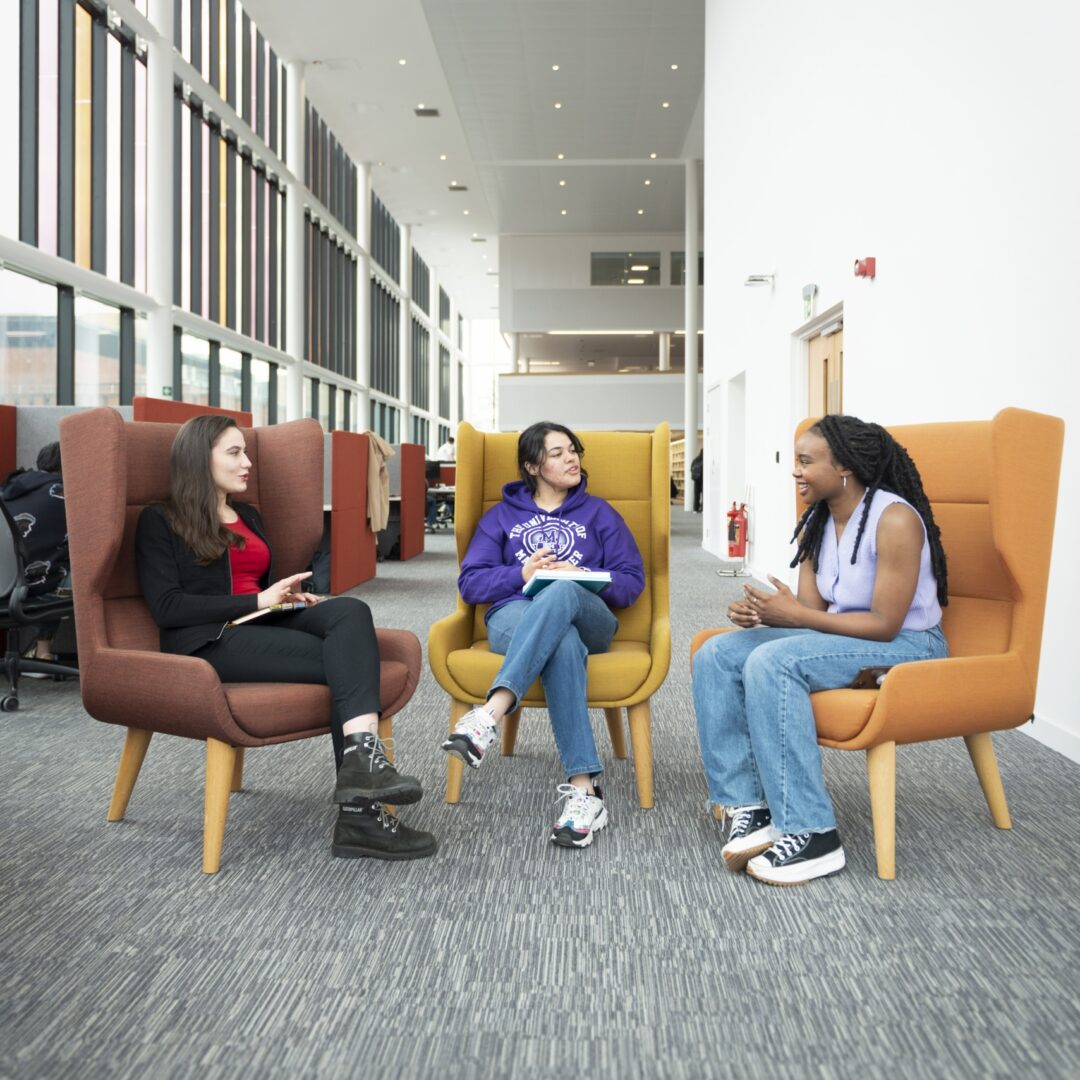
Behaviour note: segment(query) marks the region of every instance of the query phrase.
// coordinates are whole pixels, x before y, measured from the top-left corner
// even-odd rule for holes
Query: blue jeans
[[[618,620],[600,597],[572,581],[550,584],[533,601],[513,601],[495,611],[486,623],[490,648],[505,658],[488,694],[505,687],[519,700],[538,676],[542,681],[554,735],[567,778],[587,774],[595,777],[602,772],[588,715],[586,680],[586,659],[589,654],[606,652],[617,628]]]
[[[808,630],[759,627],[715,635],[694,655],[693,688],[701,751],[712,803],[727,806],[765,804],[770,808],[774,825],[784,833],[821,832],[837,828],[832,805],[825,788],[810,693],[848,686],[862,668],[946,657],[947,644],[939,626],[927,631],[901,631],[892,642],[881,642]]]

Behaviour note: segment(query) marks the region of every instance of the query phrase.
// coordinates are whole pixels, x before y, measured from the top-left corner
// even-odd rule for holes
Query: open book
[[[566,580],[576,582],[593,592],[598,593],[611,582],[611,574],[606,571],[597,571],[554,569],[552,570],[538,570],[524,585],[522,591],[524,595],[531,597],[537,594],[543,589],[554,582]]]
[[[276,604],[260,609],[230,621],[225,625],[229,628],[235,627],[275,612],[284,612],[304,609],[307,605],[302,601],[295,601]]]

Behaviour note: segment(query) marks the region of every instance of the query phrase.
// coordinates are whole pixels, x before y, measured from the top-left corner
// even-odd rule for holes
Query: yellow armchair
[[[641,597],[629,608],[615,611],[620,624],[609,653],[590,656],[587,662],[587,690],[589,707],[604,709],[615,756],[626,757],[621,709],[627,709],[640,805],[645,809],[653,807],[650,698],[666,677],[670,661],[671,641],[669,612],[670,474],[669,425],[663,424],[653,432],[587,432],[581,437],[586,449],[583,464],[589,475],[588,491],[607,500],[624,518],[643,557],[646,585]],[[467,605],[459,595],[455,612],[431,625],[428,642],[429,661],[437,682],[451,696],[450,730],[473,704],[482,703],[503,659],[488,648],[483,605]],[[462,422],[458,429],[455,510],[455,536],[459,565],[483,513],[500,501],[503,484],[517,478],[517,434],[485,434]],[[452,756],[448,764],[446,798],[451,804],[460,800],[463,763]],[[521,708],[504,720],[502,752],[513,754]],[[525,708],[544,708],[546,699],[538,679],[519,704]]]
[[[917,465],[941,533],[948,562],[949,605],[944,609],[943,627],[950,649],[949,658],[901,664],[888,673],[879,690],[837,689],[811,694],[819,745],[846,750],[866,750],[878,874],[883,880],[895,878],[895,781],[897,744],[963,736],[996,826],[1004,829],[1012,826],[989,732],[1015,727],[1032,717],[1034,706],[1065,423],[1053,417],[1009,407],[987,422],[940,423],[889,428]],[[707,638],[724,630],[699,631],[691,644],[691,657]],[[805,420],[795,435],[800,435],[815,421]]]

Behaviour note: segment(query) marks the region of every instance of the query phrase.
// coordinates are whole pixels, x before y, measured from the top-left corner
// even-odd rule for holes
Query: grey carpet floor
[[[718,620],[735,585],[699,547],[700,518],[675,510],[673,526],[673,663],[667,683],[654,699],[655,811],[637,809],[631,761],[612,761],[602,714],[594,715],[613,823],[587,851],[556,850],[546,837],[559,775],[545,713],[525,713],[515,757],[495,757],[466,777],[463,802],[452,808],[441,801],[447,700],[428,673],[396,726],[399,761],[424,780],[429,795],[402,817],[437,833],[441,847],[434,859],[402,864],[331,860],[331,758],[328,739],[249,752],[244,791],[232,797],[221,873],[200,874],[203,753],[196,743],[156,736],[123,824],[104,822],[123,732],[89,719],[72,684],[24,683],[24,710],[0,719],[0,1077],[472,1077],[1073,1076],[1080,1076],[1080,792],[1080,768],[1016,731],[995,738],[1015,828],[995,831],[961,742],[903,748],[899,756],[898,879],[876,879],[863,755],[827,752],[824,765],[849,856],[847,872],[802,889],[773,889],[724,871],[699,764],[686,660],[691,633]],[[379,579],[358,589],[382,623],[418,632],[453,606],[455,565],[451,538],[442,536],[416,561],[379,565]],[[162,687],[163,709],[181,688]]]

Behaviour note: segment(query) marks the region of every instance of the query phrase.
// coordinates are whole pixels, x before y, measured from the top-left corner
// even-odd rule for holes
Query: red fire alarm
[[[875,257],[868,257],[856,260],[854,266],[854,273],[856,277],[867,277],[874,280],[876,273],[876,261]]]

